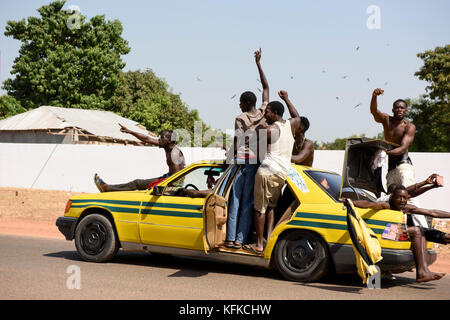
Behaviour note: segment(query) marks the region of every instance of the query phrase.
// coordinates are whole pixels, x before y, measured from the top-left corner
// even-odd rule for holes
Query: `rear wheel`
[[[296,230],[290,232],[284,236],[277,243],[274,250],[274,262],[277,268],[284,277],[290,280],[305,282],[312,282],[321,278],[327,271],[330,264],[330,261],[326,244],[322,238],[314,233],[303,230]]]
[[[83,259],[90,262],[103,262],[109,260],[115,256],[119,248],[119,243],[112,222],[105,216],[98,214],[90,214],[81,220],[76,229],[75,234],[75,244],[78,252]]]

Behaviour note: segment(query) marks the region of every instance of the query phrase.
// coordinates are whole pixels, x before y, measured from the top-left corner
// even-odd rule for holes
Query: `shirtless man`
[[[281,90],[279,93],[280,98],[285,102],[288,108],[291,118],[301,118],[301,126],[296,131],[294,137],[295,141],[291,161],[296,164],[308,166],[312,166],[314,158],[314,147],[313,142],[305,138],[305,133],[309,128],[310,124],[308,119],[305,117],[301,117],[296,109],[289,100],[288,95],[286,91]]]
[[[401,185],[408,187],[415,183],[415,175],[411,160],[408,154],[408,149],[414,139],[416,128],[413,124],[405,120],[407,109],[407,105],[405,101],[400,99],[396,100],[393,104],[393,117],[379,110],[377,104],[377,96],[384,94],[384,90],[378,88],[373,91],[370,107],[371,114],[373,115],[375,121],[383,125],[385,140],[395,143],[399,146],[386,152],[389,159],[388,172],[386,178],[388,186],[392,184]],[[428,227],[425,217],[420,215],[412,215],[413,221],[415,225],[419,225],[423,227]],[[421,207],[416,199],[410,199],[409,203],[419,207]]]
[[[137,179],[127,183],[114,185],[105,183],[96,173],[94,177],[94,181],[100,192],[120,191],[139,190],[146,190],[151,183],[167,178],[185,167],[185,160],[182,152],[175,144],[173,137],[173,132],[169,130],[164,130],[158,139],[150,136],[133,131],[120,124],[119,123],[121,133],[122,132],[130,134],[147,144],[157,146],[164,149],[166,156],[166,162],[169,168],[169,172],[160,177],[148,179]]]
[[[431,241],[445,244],[449,244],[449,235],[441,232],[432,232],[438,230],[424,228],[412,225],[413,224],[408,220],[408,233],[411,238],[411,249],[413,253],[416,265],[416,278],[417,282],[426,282],[441,279],[446,273],[434,273],[429,270],[426,260],[426,245],[427,235],[441,239],[432,239]],[[352,203],[357,207],[361,208],[380,209],[389,209],[401,211],[405,213],[412,213],[430,216],[434,218],[450,218],[450,212],[434,209],[426,209],[420,208],[407,204],[409,197],[407,189],[402,186],[397,186],[390,197],[388,202],[374,202],[363,200],[356,200]]]

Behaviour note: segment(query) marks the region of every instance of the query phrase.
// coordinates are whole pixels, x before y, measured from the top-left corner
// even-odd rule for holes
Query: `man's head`
[[[165,148],[169,146],[175,142],[176,138],[175,134],[173,131],[169,130],[165,130],[161,132],[159,139],[159,148]]]
[[[308,118],[302,116],[300,117],[303,129],[304,129],[303,132],[304,133],[308,130],[310,126],[310,122],[309,122]]]
[[[253,107],[255,107],[257,99],[256,95],[253,92],[247,91],[243,93],[242,93],[240,97],[240,101],[239,105],[241,109],[242,112],[246,112],[250,111]]]
[[[393,107],[392,111],[395,119],[396,118],[398,119],[402,119],[406,116],[407,110],[407,102],[402,99],[398,99],[393,103]]]
[[[406,205],[409,198],[409,195],[407,190],[404,186],[400,185],[396,186],[390,198],[390,202],[392,209],[399,210],[401,211],[405,206]]]
[[[272,101],[267,105],[264,116],[268,124],[273,124],[276,120],[281,120],[284,113],[284,107],[282,103],[277,101]]]

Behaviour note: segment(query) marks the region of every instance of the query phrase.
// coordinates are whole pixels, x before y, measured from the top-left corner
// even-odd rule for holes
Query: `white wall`
[[[160,176],[168,171],[164,151],[156,147],[92,145],[48,144],[28,144],[0,143],[0,187],[6,187],[29,188],[93,193],[98,192],[93,182],[93,177],[96,172],[108,183],[123,183],[139,178],[150,178]],[[423,208],[438,208],[443,210],[450,211],[450,195],[449,191],[450,175],[450,153],[409,153],[415,168],[417,182],[425,179],[432,173],[438,173],[444,177],[445,187],[431,190],[418,198]],[[341,173],[343,164],[344,151],[335,151],[315,150],[314,167]],[[217,148],[181,148],[185,156],[187,165],[198,160],[219,159],[224,159],[224,151]]]
[[[66,190],[74,192],[82,192],[93,193],[98,191],[93,181],[93,177],[96,172],[108,183],[123,183],[138,179],[146,179],[160,176],[168,172],[164,150],[157,147],[126,146],[90,145],[50,144],[0,143],[0,187],[10,187],[55,190]],[[224,159],[224,151],[218,148],[180,148],[184,154],[187,165],[198,160],[216,159]]]

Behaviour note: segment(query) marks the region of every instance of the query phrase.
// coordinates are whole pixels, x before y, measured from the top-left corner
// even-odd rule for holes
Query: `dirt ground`
[[[0,233],[41,237],[64,239],[64,237],[59,231],[55,224],[56,220],[59,216],[63,216],[65,207],[67,202],[70,197],[79,193],[73,193],[65,191],[54,191],[34,189],[4,188],[0,188]],[[438,254],[437,261],[430,268],[432,271],[450,273],[450,246],[435,244],[435,249]],[[441,220],[436,223],[436,228],[445,232],[450,233],[450,221]]]

